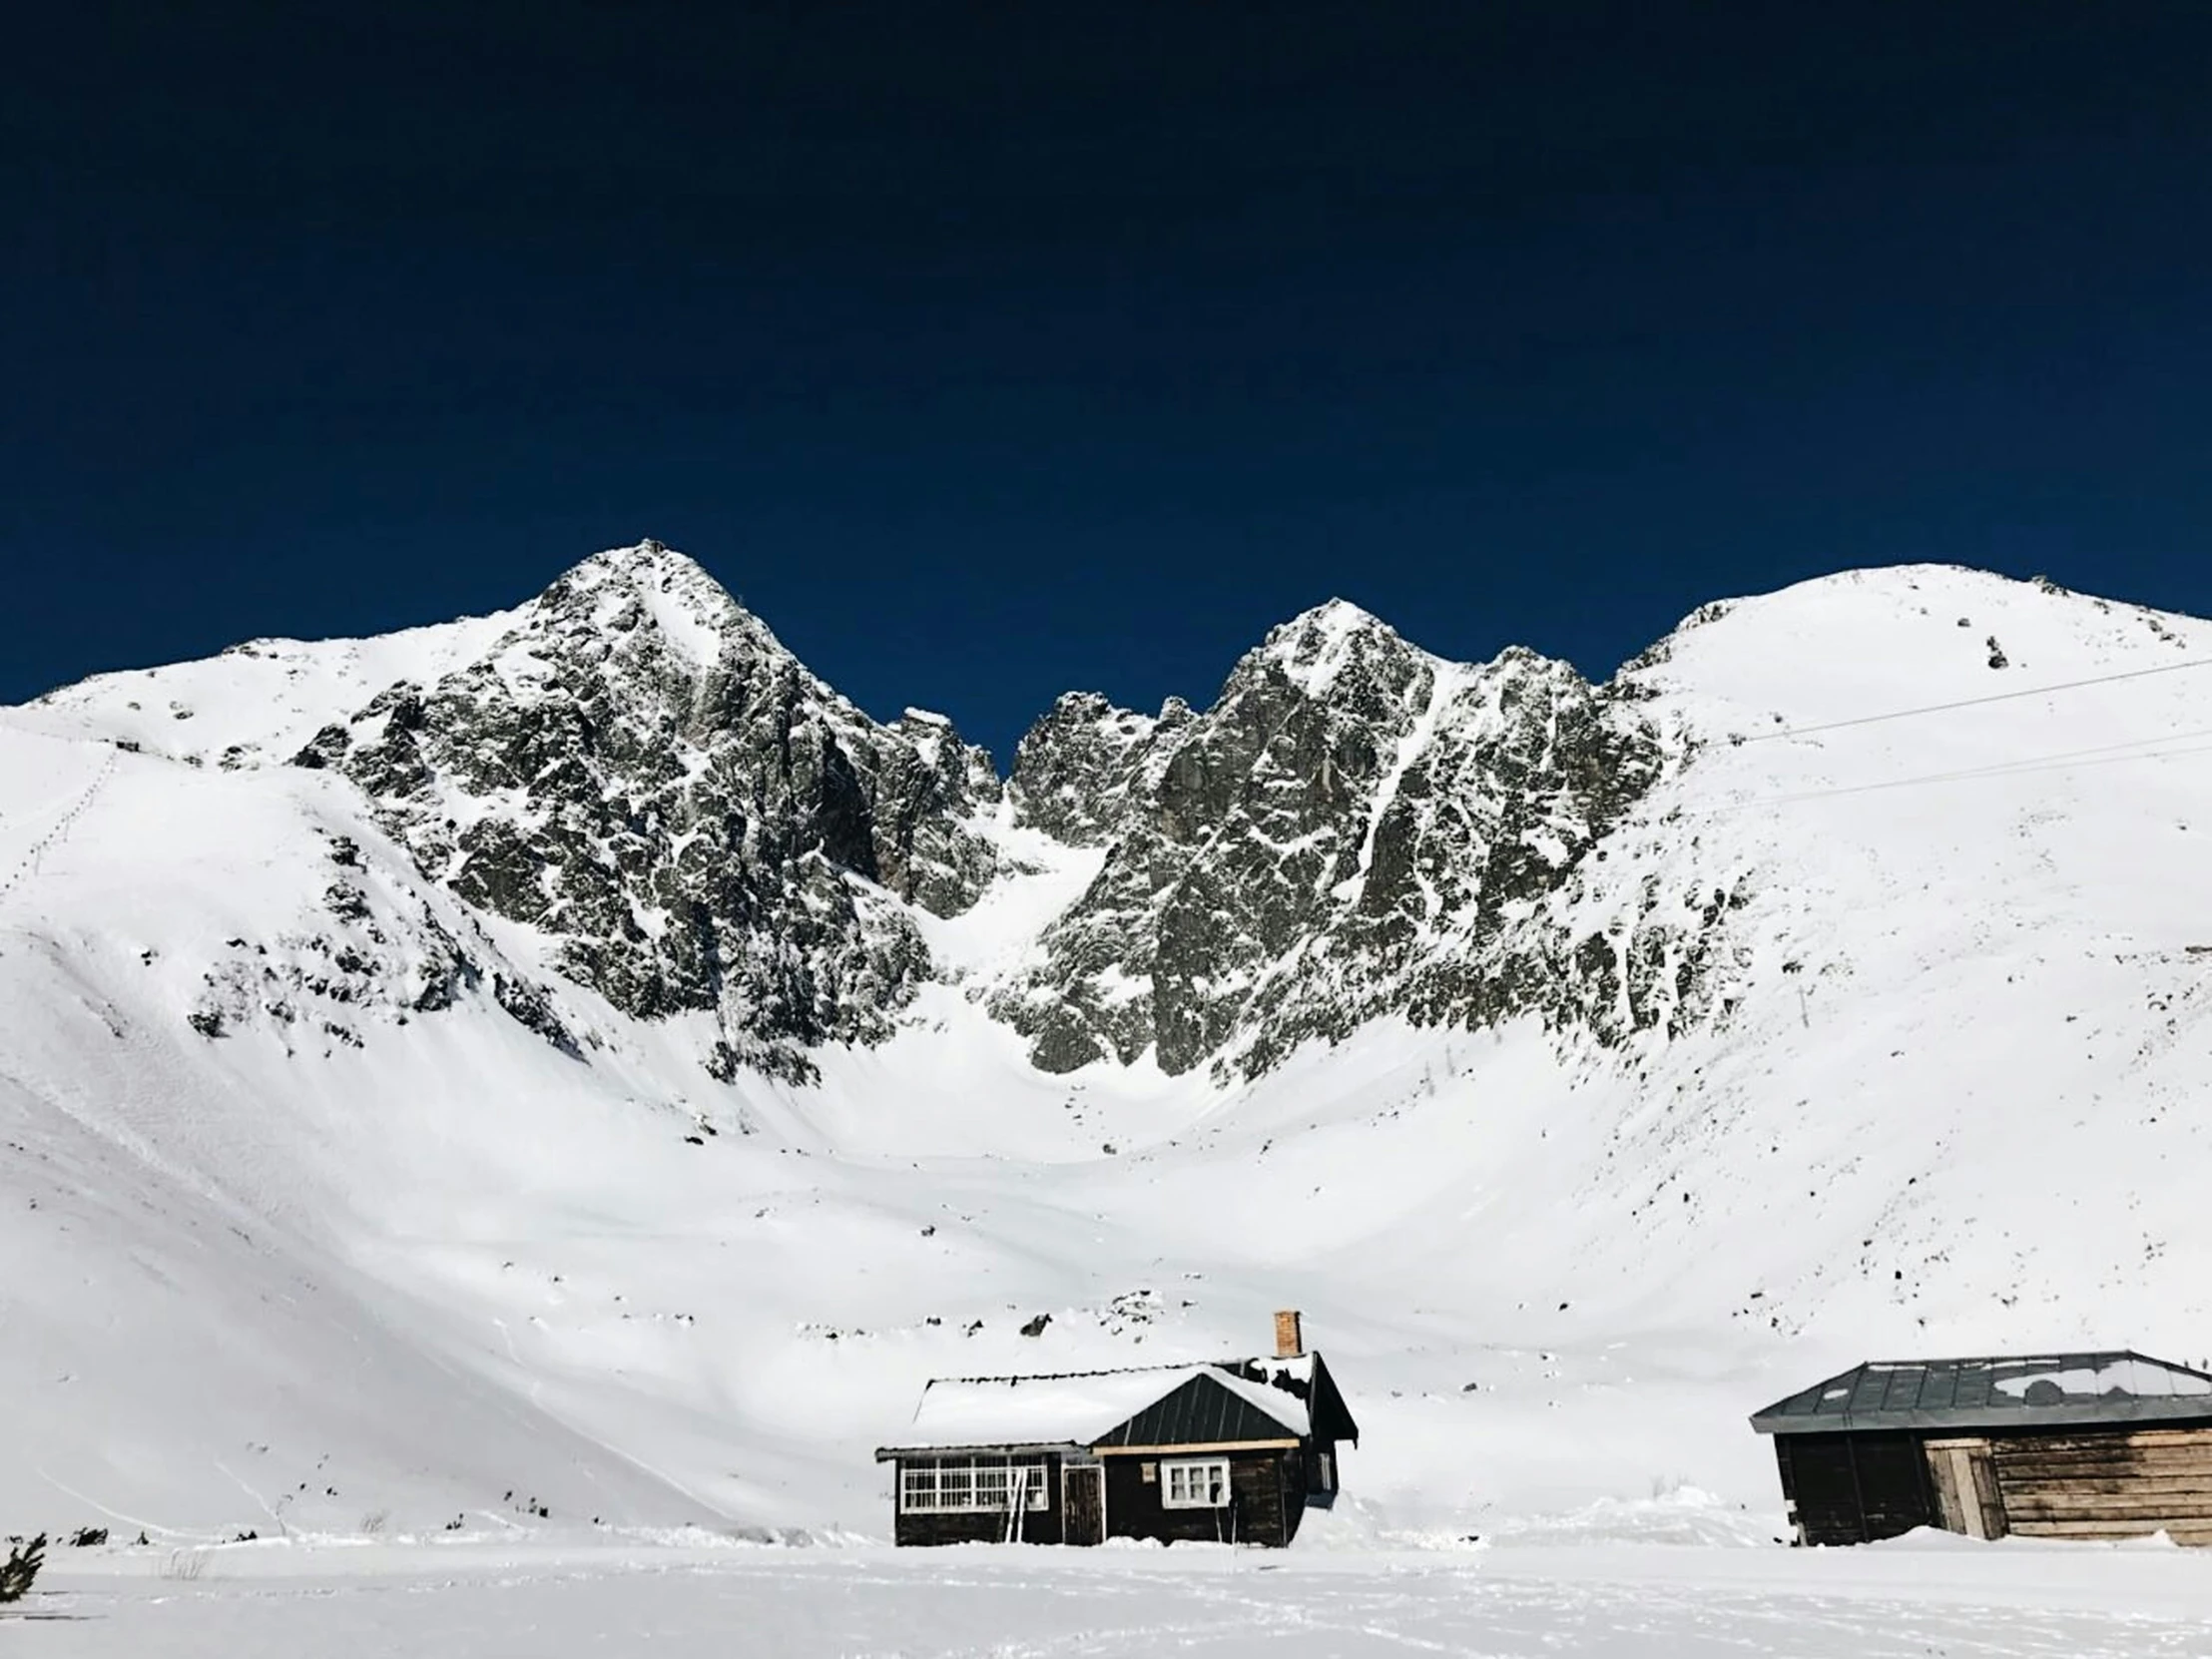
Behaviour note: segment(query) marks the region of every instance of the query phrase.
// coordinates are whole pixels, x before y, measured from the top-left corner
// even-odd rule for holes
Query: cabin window
[[[1042,1512],[1050,1503],[1045,1465],[961,1458],[901,1463],[899,1475],[899,1504],[903,1511],[1007,1512],[1018,1489],[1024,1509]]]
[[[1197,1508],[1226,1507],[1230,1500],[1229,1463],[1227,1459],[1199,1459],[1163,1462],[1161,1466],[1163,1485],[1162,1506],[1169,1508]]]

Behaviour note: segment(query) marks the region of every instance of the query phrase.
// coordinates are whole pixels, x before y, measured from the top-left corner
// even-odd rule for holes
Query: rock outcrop
[[[995,871],[995,845],[975,825],[1000,792],[987,756],[961,743],[942,718],[911,712],[893,727],[876,724],[822,683],[693,561],[651,542],[590,558],[551,585],[489,650],[430,684],[393,683],[345,721],[324,727],[295,758],[301,766],[335,768],[360,786],[422,870],[474,905],[552,937],[557,966],[635,1017],[712,1009],[722,1032],[709,1064],[806,1076],[806,1049],[825,1042],[879,1040],[930,968],[910,907],[945,916],[972,905]]]
[[[1337,1039],[1383,1012],[1476,1024],[1531,1011],[1568,1021],[1581,1007],[1573,949],[1554,907],[1592,847],[1660,776],[1666,747],[1625,692],[1591,687],[1571,667],[1516,650],[1478,669],[1433,659],[1358,608],[1336,602],[1276,630],[1238,665],[1207,712],[1143,725],[1096,702],[1067,699],[1023,741],[1011,787],[1015,802],[1068,802],[1071,809],[1033,819],[1080,843],[1106,845],[1106,863],[1086,893],[1045,932],[1045,963],[996,993],[993,1010],[1029,1036],[1037,1065],[1060,1072],[1103,1058],[1130,1062],[1150,1047],[1170,1074],[1215,1060],[1232,1072],[1263,1071],[1306,1038]]]
[[[920,917],[959,915],[1022,865],[1002,850],[1009,826],[1099,857],[1095,879],[1047,925],[1021,968],[970,988],[1050,1072],[1152,1054],[1163,1071],[1256,1075],[1308,1040],[1339,1040],[1379,1016],[1478,1026],[1527,1013],[1613,1039],[1707,1005],[1706,967],[1728,908],[1724,894],[1673,895],[1658,921],[1618,923],[1656,905],[1594,851],[1684,749],[1649,720],[1631,677],[1597,688],[1570,667],[1517,649],[1479,667],[1432,658],[1357,607],[1334,602],[1275,630],[1237,665],[1211,707],[1137,715],[1093,693],[1064,695],[1020,742],[1009,782],[941,716],[913,708],[881,725],[827,687],[693,561],[651,542],[588,559],[427,677],[389,683],[299,748],[296,764],[336,770],[360,787],[424,875],[487,914],[530,928],[551,967],[642,1019],[711,1011],[710,1072],[810,1077],[813,1048],[887,1038],[923,983],[937,976]]]

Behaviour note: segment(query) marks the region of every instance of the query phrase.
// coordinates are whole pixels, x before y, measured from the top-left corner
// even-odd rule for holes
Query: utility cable
[[[2212,727],[2080,750],[2025,757],[2016,760],[1953,769],[1942,772],[1757,798],[1683,816],[1696,820],[1730,816],[1736,813],[1812,801],[1944,783],[1981,781],[2141,761],[2167,759],[2212,752]],[[2182,745],[2178,748],[2141,749],[2145,744]]]
[[[2212,742],[2126,754],[2104,754],[2101,758],[2075,759],[2065,756],[2034,758],[1976,768],[1780,796],[1744,804],[1748,807],[1777,805],[1948,782],[1970,782],[2054,772],[2066,772],[2129,762],[2169,759],[2212,751]],[[2094,750],[2080,754],[2097,755]]]
[[[2027,698],[2044,696],[2096,686],[2197,669],[2212,667],[2212,658],[2200,658],[2054,684],[1858,717],[1747,735],[1738,740],[1744,744],[1781,740]]]

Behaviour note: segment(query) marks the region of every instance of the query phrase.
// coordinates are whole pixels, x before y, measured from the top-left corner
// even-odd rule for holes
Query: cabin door
[[[1092,1545],[1102,1543],[1105,1535],[1102,1472],[1099,1463],[1068,1463],[1063,1465],[1063,1541],[1071,1545]]]
[[[1989,1443],[1986,1439],[1931,1439],[1924,1444],[1938,1517],[1943,1528],[1977,1538],[1990,1539],[2005,1537],[2008,1527]]]

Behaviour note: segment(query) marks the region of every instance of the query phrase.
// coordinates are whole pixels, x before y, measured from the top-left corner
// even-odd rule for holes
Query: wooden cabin
[[[1801,1544],[1845,1544],[1876,1540],[1930,1525],[1983,1539],[2019,1535],[2107,1539],[2165,1532],[2181,1544],[2212,1544],[2212,1375],[2126,1351],[2002,1359],[1868,1363],[1775,1403],[1751,1417],[1755,1431],[1773,1436],[1784,1495]]]
[[[1111,1538],[1288,1545],[1309,1506],[1326,1507],[1338,1488],[1338,1442],[1359,1440],[1356,1423],[1319,1353],[1305,1353],[1297,1314],[1279,1315],[1275,1357],[1055,1375],[934,1380],[926,1385],[903,1443],[877,1449],[876,1460],[894,1463],[895,1541],[900,1545],[990,1542],[1096,1544]]]

